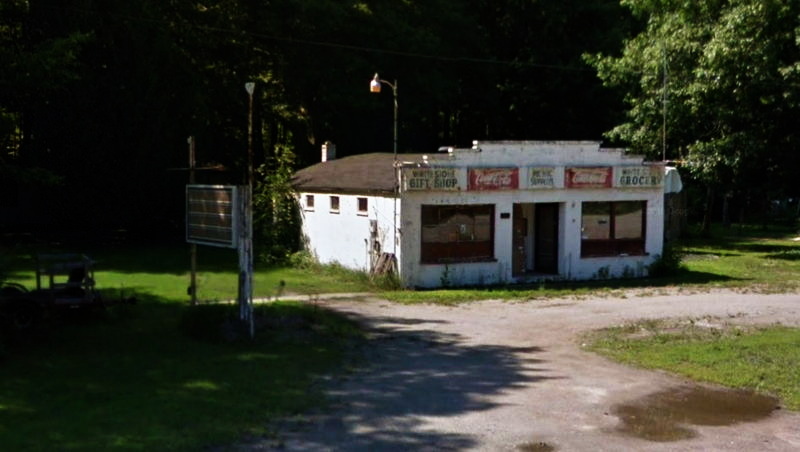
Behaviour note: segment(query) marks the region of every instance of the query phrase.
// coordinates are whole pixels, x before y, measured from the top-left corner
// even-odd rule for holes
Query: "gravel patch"
[[[800,413],[779,409],[765,419],[728,426],[698,426],[692,438],[660,443],[621,434],[613,406],[680,386],[695,385],[681,377],[620,365],[582,349],[579,339],[582,332],[642,319],[675,318],[722,318],[738,324],[782,324],[800,327],[800,294],[771,295],[722,291],[708,293],[636,295],[575,300],[563,299],[523,302],[486,301],[446,307],[431,305],[403,305],[380,301],[325,300],[319,304],[348,314],[368,327],[372,340],[363,352],[362,364],[354,372],[329,378],[324,384],[334,404],[280,426],[280,438],[235,445],[235,450],[348,451],[539,450],[581,450],[781,451],[800,450]]]

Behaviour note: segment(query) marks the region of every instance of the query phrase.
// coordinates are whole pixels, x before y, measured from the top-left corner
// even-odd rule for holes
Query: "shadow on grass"
[[[113,271],[123,273],[156,273],[178,275],[186,274],[190,269],[190,261],[189,244],[176,244],[172,246],[163,245],[139,248],[125,246],[116,248],[91,249],[87,251],[90,256],[98,261],[97,268],[106,271]],[[235,250],[220,248],[199,246],[197,256],[198,272],[227,272],[233,274],[238,273],[238,257]]]
[[[299,425],[292,425],[290,429],[298,429],[300,433],[290,435],[287,442],[293,450],[337,450],[360,451],[389,450],[466,450],[477,446],[477,439],[468,432],[436,430],[424,421],[425,416],[452,417],[489,410],[499,405],[491,397],[545,380],[563,378],[553,374],[537,356],[543,350],[537,346],[513,347],[465,344],[460,336],[437,331],[437,326],[441,321],[386,317],[366,318],[352,313],[348,316],[367,326],[371,339],[364,350],[365,364],[346,378],[328,384],[335,405]]]
[[[776,259],[792,261],[796,261],[800,260],[800,247],[796,247],[790,250],[785,250],[777,253],[769,254],[765,257],[769,259]]]
[[[0,368],[0,439],[4,450],[47,450],[55,447],[64,450],[200,450],[211,445],[230,443],[245,435],[265,435],[271,418],[302,412],[320,404],[322,394],[312,386],[313,377],[333,371],[341,364],[347,342],[331,330],[306,329],[305,334],[292,336],[263,335],[257,342],[217,343],[193,340],[181,331],[181,320],[188,307],[139,291],[138,297],[146,301],[138,306],[118,306],[102,316],[54,318],[31,340],[6,347]]]
[[[741,256],[741,253],[732,252],[715,250],[716,251],[707,251],[703,250],[689,249],[683,255],[684,260],[690,260],[696,257],[707,257],[711,258],[724,257],[730,257]]]
[[[288,427],[278,421],[329,404],[316,380],[321,375],[341,376],[347,353],[357,343],[362,369],[333,388],[334,401],[358,407],[351,421],[343,422],[339,415],[342,406],[335,405],[330,415],[322,417],[325,431],[352,450],[403,449],[431,445],[460,449],[475,445],[470,435],[422,430],[419,415],[454,415],[489,409],[496,405],[485,397],[551,377],[536,356],[540,349],[464,345],[459,337],[435,331],[441,322],[422,319],[369,318],[350,316],[371,331],[368,342],[341,332],[358,329],[342,324],[341,316],[313,305],[275,304],[275,311],[264,312],[284,332],[258,333],[255,343],[196,340],[183,333],[182,322],[189,308],[140,290],[136,295],[142,302],[135,306],[118,306],[104,315],[72,321],[53,319],[37,339],[6,350],[0,369],[0,425],[15,428],[0,428],[0,443],[8,450],[46,450],[55,445],[67,450],[198,450],[235,443],[244,438],[274,438],[276,429]],[[322,320],[310,323],[291,320],[298,315]],[[318,443],[321,448],[330,448],[327,435]]]
[[[766,231],[757,229],[741,235],[735,231],[718,229],[712,237],[704,238],[693,237],[682,240],[682,244],[690,254],[705,254],[704,251],[692,251],[692,247],[705,248],[714,248],[707,254],[726,255],[737,255],[751,253],[776,253],[789,252],[800,249],[800,244],[788,241],[797,235],[796,230]],[[739,254],[733,254],[728,252],[734,252]]]
[[[747,279],[739,278],[721,274],[692,270],[682,270],[677,275],[668,277],[647,279],[642,280],[642,286],[652,286],[656,287],[671,286],[683,284],[707,284],[736,281],[743,281]]]
[[[13,255],[12,266],[15,271],[34,272],[36,255],[68,253],[73,254],[84,254],[96,261],[95,271],[111,271],[123,273],[154,273],[178,275],[186,274],[190,268],[189,245],[184,243],[166,244],[141,244],[137,245],[123,244],[102,245],[88,244],[46,244],[36,243],[18,247],[11,251]],[[238,259],[236,251],[232,249],[198,246],[198,271],[216,271],[238,273]]]
[[[739,243],[728,246],[728,248],[745,252],[758,253],[769,253],[773,254],[778,253],[783,253],[800,252],[800,245],[786,245],[758,243]]]

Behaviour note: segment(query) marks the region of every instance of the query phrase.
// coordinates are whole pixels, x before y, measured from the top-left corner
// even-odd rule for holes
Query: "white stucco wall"
[[[370,241],[371,233],[370,220],[377,221],[378,232],[377,236],[382,252],[392,252],[394,246],[392,240],[394,229],[392,218],[394,214],[393,197],[328,193],[313,193],[303,192],[298,194],[303,219],[302,232],[304,237],[306,249],[314,255],[320,263],[338,263],[353,270],[370,270]],[[339,196],[339,212],[332,212],[330,208],[330,196]],[[367,198],[368,206],[366,214],[358,212],[358,198]],[[314,195],[314,207],[310,209],[307,203],[307,195]],[[397,215],[400,216],[398,203]],[[399,243],[397,246],[399,255]]]
[[[647,166],[641,157],[629,156],[619,149],[603,150],[598,142],[480,142],[471,150],[459,150],[451,154],[431,154],[422,162],[401,162],[404,171],[410,168],[449,169],[450,190],[435,187],[422,189],[439,182],[426,180],[424,174],[415,179],[415,186],[406,179],[402,180],[399,197],[326,193],[299,193],[307,249],[322,263],[337,263],[352,269],[369,270],[371,265],[370,220],[376,220],[381,251],[397,254],[401,280],[408,287],[425,287],[493,284],[531,281],[539,279],[572,280],[646,275],[648,265],[662,252],[664,227],[663,214],[664,186],[621,186],[620,177],[629,173],[621,168],[642,168],[647,175],[652,167],[663,172],[662,165]],[[421,205],[471,205],[475,204],[494,204],[494,258],[489,261],[464,263],[421,264]],[[581,258],[582,203],[601,201],[646,201],[644,255]],[[533,272],[535,207],[536,203],[555,203],[558,207],[557,271],[545,274]],[[469,187],[469,169],[519,168],[517,189],[479,190]],[[528,223],[526,242],[525,272],[515,275],[513,268],[513,213],[515,204],[520,204]],[[567,187],[565,171],[577,174],[572,168],[613,168],[613,187],[587,188],[574,182]],[[554,182],[550,187],[536,186],[530,168],[549,168]],[[369,206],[366,215],[357,211],[358,197],[367,197]],[[330,212],[330,196],[340,197],[339,212]],[[306,205],[306,195],[314,195],[315,201],[313,210]],[[393,240],[395,214],[397,221],[397,238]]]
[[[661,251],[663,242],[663,195],[660,189],[642,190],[608,190],[553,190],[545,192],[527,192],[520,190],[506,192],[406,193],[403,197],[401,207],[404,213],[402,220],[403,239],[401,269],[402,279],[407,286],[428,287],[440,286],[444,280],[453,285],[474,285],[504,283],[532,280],[531,276],[512,277],[512,247],[513,203],[559,203],[558,275],[538,276],[545,279],[590,279],[602,276],[619,277],[625,275],[646,276],[646,268]],[[495,204],[494,253],[496,261],[488,262],[437,264],[420,264],[421,229],[421,206],[425,204],[453,205],[468,204]],[[622,256],[595,258],[581,258],[581,203],[592,201],[647,201],[645,244],[645,256]],[[510,218],[501,218],[502,213],[508,213]]]
[[[609,166],[613,167],[642,165],[642,158],[625,155],[622,150],[600,150],[597,142],[570,142],[532,143],[510,142],[502,143],[477,144],[478,149],[452,154],[433,154],[429,156],[429,166],[436,168],[456,168],[455,176],[461,189],[457,191],[421,191],[405,190],[402,194],[403,259],[400,266],[402,280],[407,286],[434,287],[447,283],[453,285],[479,285],[528,281],[537,279],[588,279],[604,277],[646,276],[647,267],[661,252],[663,244],[663,187],[635,188],[601,188],[585,189],[565,188],[563,174],[565,167]],[[494,260],[490,262],[435,264],[421,264],[420,259],[421,231],[421,205],[446,205],[495,204],[494,231]],[[581,258],[581,203],[594,201],[646,201],[645,255]],[[530,212],[534,203],[558,203],[558,274],[513,276],[512,261],[513,206],[520,203]],[[495,191],[468,191],[467,168],[489,168],[493,167],[516,167],[520,169],[519,189]],[[533,190],[525,179],[525,168],[534,167],[553,167],[557,188]],[[528,235],[528,249],[532,249],[532,235]],[[527,266],[532,263],[531,253],[526,256]]]

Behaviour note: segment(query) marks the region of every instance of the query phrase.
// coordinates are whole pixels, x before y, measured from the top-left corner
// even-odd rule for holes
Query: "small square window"
[[[305,206],[306,210],[314,210],[314,195],[306,195],[305,200]]]
[[[357,197],[358,205],[358,214],[362,215],[366,215],[368,212],[368,198],[364,197],[359,197],[358,199]]]
[[[340,201],[338,196],[331,196],[330,199],[330,211],[333,212],[338,213],[340,208]]]

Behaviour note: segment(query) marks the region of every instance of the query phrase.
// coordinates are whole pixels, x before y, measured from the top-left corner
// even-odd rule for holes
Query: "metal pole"
[[[190,246],[190,266],[191,270],[190,275],[190,285],[189,289],[190,293],[190,304],[194,307],[197,303],[196,291],[197,287],[196,283],[197,261],[197,245],[193,243]],[[195,184],[195,169],[196,165],[195,152],[195,138],[191,135],[188,139],[189,149],[189,184]]]
[[[399,192],[399,183],[398,146],[398,103],[397,82],[396,78],[393,83],[381,79],[376,72],[370,84],[370,92],[379,93],[381,84],[385,84],[391,88],[393,92],[393,111],[394,115],[393,130],[393,172],[394,176],[393,203],[393,223],[392,254],[396,264],[397,242],[397,224],[398,220],[397,215]]]
[[[245,280],[247,311],[247,319],[249,323],[249,332],[251,339],[254,337],[254,330],[252,284],[252,276],[254,267],[253,262],[253,192],[254,178],[253,155],[253,96],[255,84],[249,81],[245,86],[249,96],[248,135],[248,182],[247,186],[246,221],[246,232],[247,236],[246,247],[246,267]]]
[[[663,69],[662,92],[662,161],[666,161],[666,131],[667,109],[667,65],[666,52],[662,46]]]
[[[393,203],[394,207],[393,216],[393,252],[394,258],[396,261],[397,241],[397,224],[398,220],[397,215],[397,207],[399,187],[397,146],[398,140],[398,104],[397,81],[395,78],[394,85],[390,85],[393,91],[394,109],[393,148],[393,159],[394,187],[394,198]]]
[[[395,160],[397,159],[397,155],[398,131],[398,103],[397,84],[397,80],[395,80],[394,85],[390,85],[393,91],[394,109],[393,147],[393,151]]]

